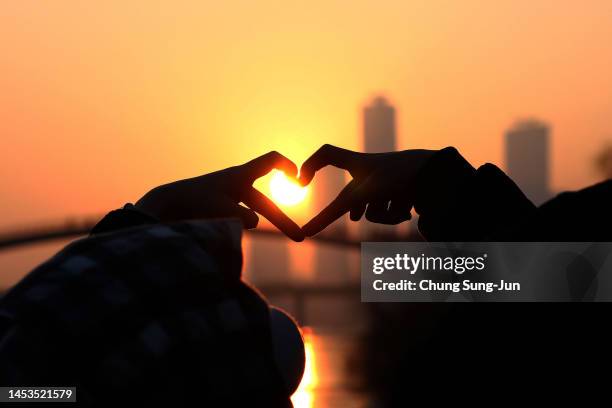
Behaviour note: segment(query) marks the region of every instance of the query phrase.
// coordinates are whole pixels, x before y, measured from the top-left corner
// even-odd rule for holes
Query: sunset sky
[[[101,213],[138,198],[156,184],[237,164],[276,148],[299,163],[324,142],[360,149],[360,109],[373,95],[384,93],[398,109],[399,148],[437,148],[455,144],[473,164],[502,163],[502,134],[516,119],[534,116],[553,126],[553,189],[578,188],[597,180],[591,158],[612,134],[612,0],[559,1],[528,0],[396,1],[247,1],[144,1],[90,1],[25,1],[0,3],[0,50],[0,172],[0,229],[83,214]]]

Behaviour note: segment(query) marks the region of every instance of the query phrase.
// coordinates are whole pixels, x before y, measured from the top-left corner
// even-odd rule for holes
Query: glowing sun
[[[273,174],[270,180],[270,184],[269,185],[272,197],[274,201],[282,205],[291,206],[298,204],[306,197],[308,188],[300,186],[297,182],[291,180],[281,171],[276,170]]]

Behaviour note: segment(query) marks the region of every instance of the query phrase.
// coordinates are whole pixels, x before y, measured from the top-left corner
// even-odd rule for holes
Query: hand
[[[235,217],[241,219],[246,228],[255,228],[259,222],[258,212],[294,241],[302,241],[304,236],[299,226],[289,218],[268,198],[252,186],[255,180],[265,175],[273,169],[281,170],[290,177],[297,177],[297,166],[279,153],[273,151],[244,164],[197,177],[178,181],[157,187],[149,192],[136,203],[137,208],[158,218],[162,221],[171,221],[187,219]],[[247,207],[239,204],[244,203]]]
[[[423,150],[408,150],[399,152],[379,153],[360,153],[325,144],[303,163],[300,172],[299,180],[302,185],[308,185],[318,170],[328,165],[347,170],[353,178],[332,202],[316,216],[301,228],[306,236],[315,235],[341,216],[350,211],[350,219],[357,222],[364,214],[369,221],[385,224],[397,224],[411,218],[410,212],[413,204],[416,177],[423,164],[437,151]]]

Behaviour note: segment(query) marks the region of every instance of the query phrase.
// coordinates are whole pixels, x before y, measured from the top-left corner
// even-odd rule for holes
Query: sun
[[[281,171],[275,170],[272,175],[269,186],[272,197],[276,202],[282,205],[289,206],[296,205],[303,201],[307,194],[309,188],[300,186],[297,182],[291,180]]]

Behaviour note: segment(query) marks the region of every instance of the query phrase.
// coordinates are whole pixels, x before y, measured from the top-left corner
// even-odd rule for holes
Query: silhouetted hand
[[[315,235],[350,210],[350,219],[357,222],[364,214],[369,221],[385,224],[397,224],[410,219],[410,213],[413,203],[416,177],[423,164],[437,151],[423,150],[408,150],[399,152],[379,153],[360,153],[325,144],[303,163],[300,172],[299,180],[302,185],[309,184],[317,171],[325,166],[330,165],[347,170],[353,178],[332,202],[316,216],[301,228],[306,236]]]
[[[278,152],[273,151],[244,164],[197,177],[178,181],[154,188],[138,201],[135,206],[141,210],[154,216],[163,221],[171,221],[188,219],[236,217],[241,219],[245,228],[255,228],[259,219],[256,212],[262,215],[294,241],[302,241],[304,236],[299,226],[289,218],[267,197],[252,186],[253,182],[274,169],[282,170],[289,177],[297,177],[297,166]],[[248,208],[240,204],[244,203]]]

